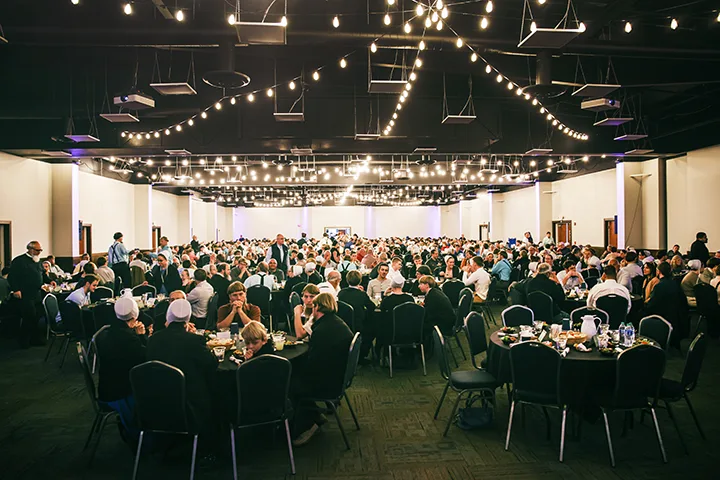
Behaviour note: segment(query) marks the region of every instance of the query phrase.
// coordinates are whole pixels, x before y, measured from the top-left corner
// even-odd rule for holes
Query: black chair
[[[219,297],[218,293],[214,293],[208,302],[208,304],[205,328],[213,330],[217,329],[218,317],[218,311],[219,307],[218,302]]]
[[[393,375],[392,348],[402,346],[420,348],[424,375],[427,375],[426,369],[423,340],[424,308],[412,302],[407,302],[394,307],[392,319],[392,335],[388,346],[390,379]]]
[[[147,293],[151,294],[152,298],[157,296],[157,290],[155,286],[147,284],[149,285],[139,285],[133,288],[132,289],[132,296],[141,296]]]
[[[350,346],[348,355],[343,383],[337,394],[328,398],[315,398],[309,399],[315,402],[322,402],[326,404],[327,409],[332,411],[335,417],[339,429],[348,450],[351,449],[348,439],[338,413],[337,408],[343,399],[345,399],[357,430],[361,430],[357,418],[347,395],[347,389],[351,386],[356,372],[359,359],[362,341],[361,333],[357,332],[354,336]]]
[[[170,303],[168,299],[165,299],[156,303],[153,310],[153,323],[154,331],[164,328],[164,325],[166,321],[166,314]]]
[[[117,417],[119,414],[104,403],[98,401],[95,383],[87,361],[84,349],[81,343],[77,341],[76,345],[78,358],[85,382],[87,392],[89,396],[95,415],[93,423],[83,448],[83,451],[87,449],[94,435],[95,441],[89,459],[88,464],[92,463],[103,432],[108,420],[112,417]]]
[[[271,327],[270,314],[270,300],[271,292],[269,288],[264,285],[257,284],[247,289],[247,299],[248,303],[258,306],[261,311],[262,323],[269,328]]]
[[[608,313],[610,329],[613,330],[617,329],[621,323],[625,323],[626,321],[628,310],[628,301],[625,297],[615,294],[608,294],[597,298],[596,303],[596,308],[600,309]]]
[[[88,358],[92,354],[93,358],[91,373],[95,375],[97,361],[99,356],[99,353],[97,347],[97,340],[103,333],[107,331],[110,327],[109,325],[105,325],[98,329],[91,339],[88,346],[87,354]]]
[[[82,316],[82,312],[79,306],[72,302],[65,301],[59,304],[60,315],[62,320],[62,327],[66,333],[64,342],[61,362],[59,368],[63,367],[67,352],[71,341],[80,341],[87,345],[87,336]]]
[[[574,324],[582,321],[581,318],[583,316],[590,315],[600,317],[601,323],[608,324],[609,322],[609,317],[608,313],[601,309],[584,306],[578,308],[574,310],[570,313],[570,317],[572,324]]]
[[[292,288],[292,292],[297,294],[302,297],[302,292],[305,287],[307,286],[307,282],[301,282],[297,284]]]
[[[464,322],[464,328],[468,341],[471,361],[474,368],[479,369],[484,368],[484,360],[480,362],[480,366],[478,366],[475,357],[480,354],[488,350],[488,346],[484,322],[485,322],[480,312],[470,312]]]
[[[604,399],[600,398],[600,404],[604,420],[609,452],[612,466],[615,467],[615,460],[608,417],[608,412],[619,411],[650,410],[655,427],[655,431],[659,444],[663,460],[667,464],[667,460],[655,410],[658,401],[659,389],[665,367],[666,355],[662,349],[652,345],[639,345],[628,349],[619,354],[616,363],[616,381],[614,391],[609,398]]]
[[[98,286],[94,292],[91,292],[90,297],[91,302],[94,303],[104,299],[113,298],[114,294],[113,290],[110,288],[102,286]]]
[[[470,313],[472,309],[473,296],[464,294],[460,296],[458,306],[455,312],[456,316],[452,331],[444,335],[444,339],[454,338],[455,341],[464,359],[468,359],[467,358],[459,338],[459,333],[463,331],[464,319]],[[457,368],[459,366],[456,358],[451,346],[450,345],[449,350]]]
[[[511,432],[516,403],[538,405],[543,408],[547,424],[547,437],[550,438],[550,422],[546,408],[556,408],[562,411],[560,450],[559,461],[563,462],[564,450],[566,417],[568,408],[561,395],[561,384],[560,377],[562,357],[558,351],[537,341],[528,341],[515,344],[510,347],[509,355],[512,379],[512,389],[509,396],[511,403],[505,446],[506,451],[509,447]],[[527,367],[532,364],[532,368]]]
[[[442,334],[438,326],[434,326],[433,330],[434,350],[438,358],[441,376],[447,382],[440,399],[433,418],[436,420],[449,388],[458,393],[442,436],[446,436],[456,412],[462,396],[467,393],[470,397],[473,393],[479,393],[483,399],[488,400],[495,408],[495,390],[498,386],[495,377],[491,374],[484,370],[457,371],[453,372],[450,367],[447,356],[447,347]]]
[[[341,301],[337,301],[338,307],[338,311],[337,316],[343,320],[353,333],[357,332],[354,326],[354,318],[355,316],[353,307],[345,302]]]
[[[468,296],[472,299],[474,298],[474,290],[468,287],[465,287],[460,291],[459,296],[458,305],[461,300],[462,300],[463,296]],[[471,302],[472,304],[472,300],[471,299]]]
[[[502,311],[501,315],[503,323],[503,326],[510,327],[518,327],[522,325],[533,326],[534,314],[533,310],[525,306],[519,305],[513,305]]]
[[[644,276],[640,275],[636,276],[631,279],[632,293],[636,295],[643,295],[644,297],[643,284],[645,279]]]
[[[663,350],[668,351],[670,344],[670,339],[673,329],[672,325],[665,319],[658,315],[652,315],[643,318],[639,323],[638,335],[649,338],[657,342]]]
[[[109,325],[116,317],[114,309],[114,304],[108,303],[99,303],[92,308],[92,311],[94,327],[96,332],[105,325]]]
[[[693,291],[697,302],[697,312],[699,316],[697,327],[694,335],[696,336],[700,331],[702,321],[705,320],[708,330],[709,335],[716,338],[720,329],[720,307],[718,304],[717,292],[715,288],[705,283],[700,282],[693,287]]]
[[[592,289],[599,281],[599,277],[590,277],[584,280],[588,289]]]
[[[179,435],[193,435],[193,443],[190,480],[194,479],[198,437],[198,431],[192,419],[186,400],[186,388],[185,377],[182,371],[177,368],[163,362],[155,360],[143,363],[132,368],[129,375],[135,402],[135,413],[140,429],[139,439],[136,453],[132,479],[136,480],[145,432]]]
[[[116,275],[115,280],[113,292],[115,296],[119,296],[123,287],[123,280],[121,277]]]
[[[298,293],[293,291],[290,295],[289,299],[291,310],[294,310],[296,306],[301,305],[302,305],[302,301],[301,297]]]
[[[543,292],[535,291],[528,294],[527,297],[528,306],[532,311],[534,315],[534,319],[541,320],[549,324],[553,323],[554,313],[554,305],[552,297]]]
[[[57,318],[59,314],[59,307],[57,299],[54,294],[47,294],[42,300],[47,329],[46,338],[50,340],[45,358],[46,362],[52,347],[52,346],[56,338],[68,336],[68,332],[63,329],[58,327],[57,322]]]
[[[704,333],[699,333],[691,343],[686,356],[685,363],[680,381],[663,378],[660,385],[660,390],[659,399],[662,400],[674,425],[684,449],[687,454],[688,450],[677,424],[673,411],[670,404],[684,399],[692,416],[696,426],[703,440],[707,439],[687,394],[694,390],[697,385],[698,379],[707,347],[707,339]]]
[[[291,411],[288,395],[292,370],[292,366],[287,359],[274,355],[262,355],[244,363],[236,370],[236,384],[238,401],[236,418],[230,426],[231,451],[233,467],[233,478],[237,480],[237,465],[235,441],[235,430],[265,425],[273,425],[284,422],[292,473],[295,474],[295,464],[289,425],[288,421]]]
[[[463,282],[455,279],[450,279],[442,283],[441,289],[450,300],[451,303],[454,307],[458,305],[460,292],[465,286]]]

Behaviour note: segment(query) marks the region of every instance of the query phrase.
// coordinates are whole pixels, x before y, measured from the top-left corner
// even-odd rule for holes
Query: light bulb
[[[502,83],[503,79],[502,75],[500,74],[498,74],[496,78],[496,82],[498,83]]]
[[[473,63],[477,61],[478,57],[476,53],[474,52],[473,51],[470,58]]]
[[[578,29],[581,31],[579,32],[584,32],[586,31],[586,27],[584,23],[585,22],[580,22]]]
[[[432,26],[432,22],[430,18],[431,17],[426,17],[425,23],[425,27],[428,28],[430,28]]]
[[[175,16],[177,21],[179,22],[183,22],[184,20],[184,14],[182,10],[178,10]]]
[[[716,20],[718,22],[720,22],[720,12],[719,12],[717,17]]]
[[[485,10],[487,13],[491,13],[493,10],[494,5],[493,4],[492,0],[488,0],[487,4],[486,2]]]
[[[486,17],[482,17],[480,24],[481,29],[485,29],[488,27],[489,23],[488,19]]]
[[[492,72],[492,67],[489,65],[487,65],[485,69],[485,71],[488,75],[489,74]]]
[[[533,21],[531,24],[530,28],[531,32],[535,32],[537,30],[537,26],[536,22]]]
[[[132,4],[130,3],[126,3],[123,8],[123,12],[127,15],[131,15],[133,12]]]
[[[439,31],[441,31],[443,27],[443,23],[442,21],[438,21],[436,25],[436,29]]]
[[[678,27],[678,22],[674,17],[671,22],[670,27],[672,30],[676,30]]]
[[[508,81],[507,88],[508,90],[512,90],[516,87],[515,86],[511,81],[509,83]]]
[[[409,79],[412,81],[415,81],[417,77],[416,73],[415,72],[411,72],[410,77],[409,75]]]
[[[345,58],[342,58],[340,61],[340,67],[344,69],[347,65],[347,62]]]
[[[194,120],[193,119],[189,119],[188,121],[188,125],[191,126],[195,125],[194,124]]]
[[[389,14],[386,14],[384,17],[384,24],[386,25],[390,25],[391,23],[391,18]]]
[[[266,94],[268,97],[272,97],[274,93],[272,88],[268,88],[266,92]]]
[[[416,15],[418,16],[422,16],[424,13],[424,9],[423,5],[419,4],[418,4],[416,8]]]
[[[412,29],[412,28],[409,22],[404,25],[404,29],[405,33],[411,33]]]
[[[176,131],[180,132],[182,130],[182,126],[180,125],[178,125],[175,127]]]
[[[626,23],[624,29],[626,33],[631,33],[632,29],[632,25],[629,21],[627,22]]]
[[[394,112],[392,117],[393,119],[397,119],[398,117],[397,113],[395,112]]]
[[[408,91],[406,90],[402,92],[402,97],[407,98],[409,95]]]
[[[320,78],[319,72],[318,71],[314,71],[312,76],[313,78],[313,80],[318,81]]]
[[[79,0],[71,0],[71,2],[73,5],[77,5],[79,4]]]
[[[233,96],[230,100],[231,105],[235,105],[236,103],[236,98],[234,97]]]
[[[206,119],[208,115],[207,114],[204,110],[201,114],[201,118]]]
[[[546,3],[546,0],[538,0],[538,4],[543,5]]]
[[[291,81],[289,84],[289,86],[290,90],[294,90],[296,87],[296,85],[294,81]]]
[[[457,48],[461,48],[463,45],[463,41],[462,39],[458,37],[456,41],[456,44]]]
[[[422,61],[420,58],[417,58],[415,62],[415,66],[419,68],[422,67],[423,62]]]
[[[537,99],[533,99],[531,103],[532,103],[533,106],[536,106],[538,104],[538,100]]]
[[[518,87],[515,93],[516,93],[517,96],[521,96],[523,92],[522,89],[523,88]]]
[[[441,0],[437,0],[435,4],[435,8],[439,10],[443,8],[443,1]]]
[[[168,129],[166,129],[164,133],[165,133],[166,136],[169,136],[171,133],[172,132]]]
[[[387,0],[388,5],[392,5],[391,6],[395,4],[395,0]]]
[[[227,22],[228,20],[229,25],[235,25],[236,21],[236,17],[235,14],[230,14],[228,17]]]
[[[151,137],[151,136],[148,132],[145,136],[146,139],[150,139]]]
[[[435,11],[434,11],[431,16],[431,21],[434,23],[438,21],[439,20],[439,16],[437,12]]]
[[[221,102],[217,102],[214,106],[216,110],[220,110],[222,109],[222,105]]]
[[[254,102],[254,94],[252,93],[250,93],[247,98],[248,101],[250,102]]]
[[[288,23],[287,17],[285,16],[283,16],[280,22],[283,27],[287,27]]]
[[[426,46],[424,41],[422,40],[421,40],[418,47],[421,52],[423,49],[424,51]]]
[[[332,24],[334,28],[339,28],[340,24],[339,19],[337,16],[335,16],[332,21]]]
[[[377,51],[377,45],[373,42],[370,47],[370,49],[372,53],[376,53]]]

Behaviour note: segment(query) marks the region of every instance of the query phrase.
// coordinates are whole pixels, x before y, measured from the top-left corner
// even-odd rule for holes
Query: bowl
[[[599,351],[601,355],[611,357],[609,356],[614,356],[615,352],[616,351],[612,348],[600,348]]]

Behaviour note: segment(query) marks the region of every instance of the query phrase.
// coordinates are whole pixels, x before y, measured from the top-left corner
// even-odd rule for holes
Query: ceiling
[[[487,187],[499,188],[607,168],[617,161],[671,156],[715,143],[720,114],[720,25],[716,1],[627,0],[567,1],[509,0],[495,2],[489,14],[486,0],[445,1],[449,16],[424,27],[431,0],[370,0],[284,1],[258,0],[139,0],[132,2],[132,15],[124,14],[125,1],[58,0],[41,5],[23,0],[4,0],[0,6],[0,33],[9,43],[1,43],[0,150],[49,161],[81,161],[87,168],[134,182],[148,182],[177,193],[192,189],[213,200],[226,197],[245,205],[262,204],[219,192],[245,188],[283,188],[308,205],[317,200],[382,203],[382,198],[362,190],[387,193],[398,204],[403,186],[436,187],[437,194],[428,199],[415,188],[402,191],[406,202],[453,201]],[[583,99],[572,93],[586,83],[620,84],[607,96],[623,106],[609,115],[634,118],[621,127],[592,126],[608,115],[580,109]],[[267,11],[266,23],[287,18],[286,45],[244,45],[227,17],[235,13],[241,21],[261,21]],[[135,90],[152,96],[156,107],[132,113],[141,121],[131,124],[111,124],[98,114],[119,112],[112,99]],[[539,29],[557,27],[584,30],[560,48],[518,48],[521,37],[530,33],[532,20]],[[215,88],[202,81],[207,72],[226,69],[234,61],[234,69],[251,78],[246,88],[226,90]],[[403,74],[412,86],[398,111],[399,94],[368,93],[369,76],[374,80],[400,79]],[[149,85],[162,82],[187,82],[195,88],[197,95],[162,96]],[[475,119],[469,124],[442,124],[446,115],[470,114],[473,106]],[[277,122],[273,113],[304,112],[304,122]],[[64,135],[92,133],[100,142],[72,144]],[[392,125],[379,139],[359,141],[357,134],[381,133]],[[648,135],[637,141],[613,141],[622,134]],[[72,157],[48,158],[47,151],[66,151]],[[651,150],[641,155],[625,154],[634,149]],[[422,17],[416,14],[418,2],[425,6]],[[186,155],[168,154],[168,150],[186,150]],[[219,156],[224,167],[212,170]],[[183,22],[173,17],[182,9]]]

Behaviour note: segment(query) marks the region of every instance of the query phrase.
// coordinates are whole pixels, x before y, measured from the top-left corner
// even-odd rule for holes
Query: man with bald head
[[[19,339],[20,347],[28,348],[32,345],[43,345],[44,341],[38,332],[38,311],[41,299],[41,288],[43,284],[42,269],[40,262],[40,255],[43,250],[39,241],[32,241],[27,244],[27,252],[12,260],[8,280],[12,294],[22,320]]]
[[[267,263],[272,259],[276,260],[278,269],[284,272],[287,272],[289,265],[289,257],[288,248],[285,242],[284,236],[282,234],[278,234],[274,243],[268,249],[266,254],[265,261]]]
[[[338,293],[340,292],[340,284],[342,276],[339,271],[334,270],[328,271],[326,282],[318,283],[318,288],[321,294],[325,292],[332,294],[337,300]]]

